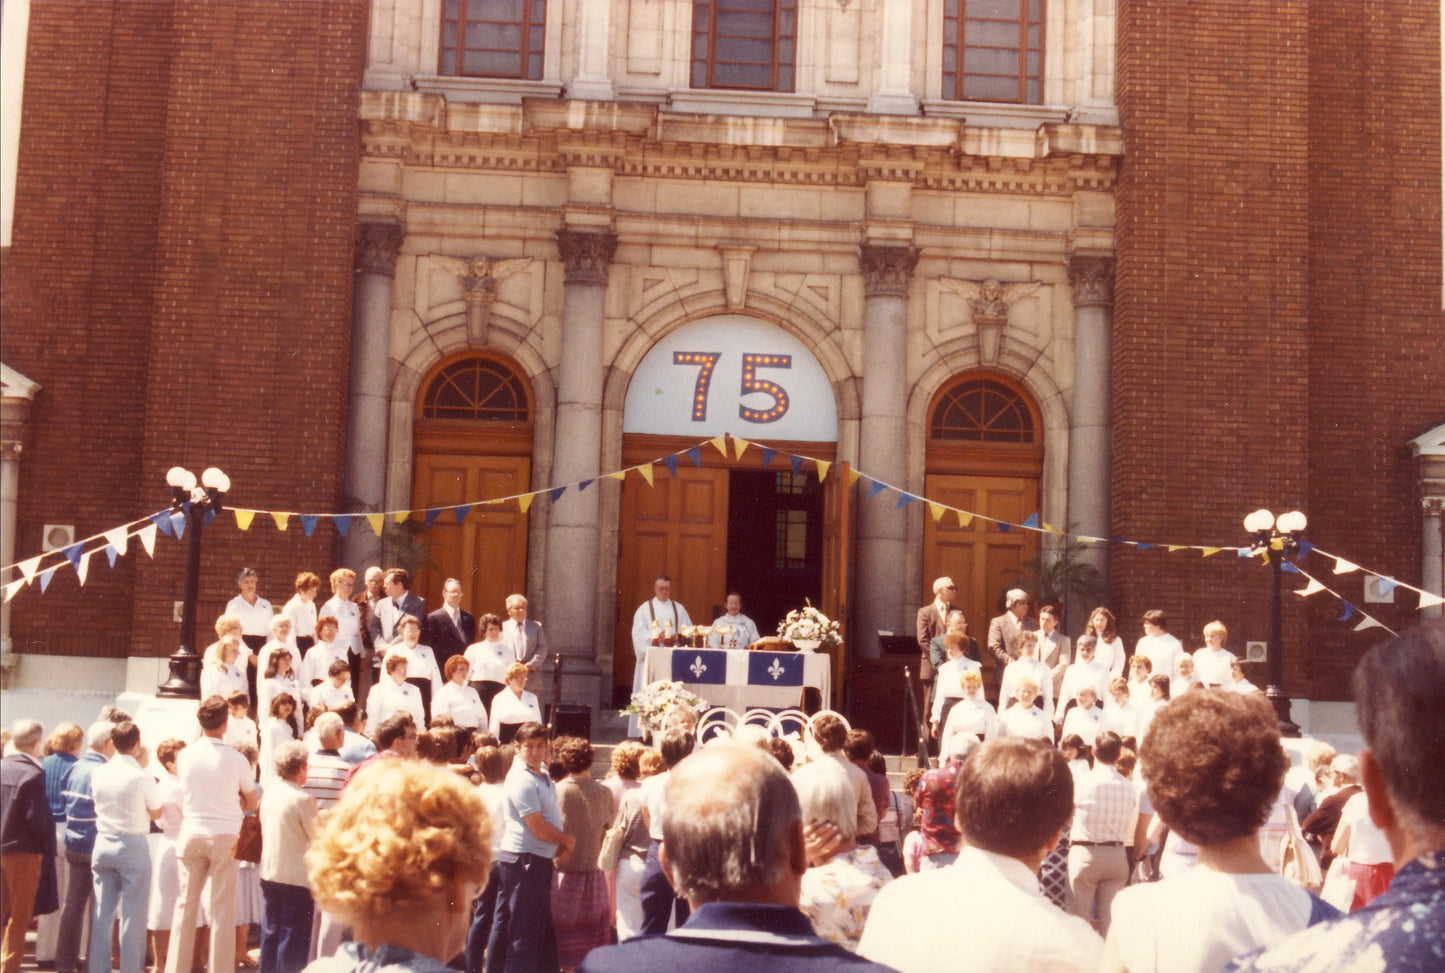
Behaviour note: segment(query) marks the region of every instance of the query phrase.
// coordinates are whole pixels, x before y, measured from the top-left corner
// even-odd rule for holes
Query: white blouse
[[[506,688],[493,699],[489,727],[490,732],[500,736],[502,724],[518,724],[530,721],[543,722],[537,698],[532,692],[524,690],[519,699],[510,688]]]
[[[236,665],[226,665],[214,662],[203,664],[200,679],[200,697],[205,699],[212,695],[219,695],[226,699],[232,693],[238,691],[249,695],[247,678],[244,670]]]
[[[304,637],[315,638],[318,614],[314,599],[308,601],[299,594],[295,594],[283,608],[281,613],[291,620],[292,625],[291,642],[294,646],[297,639]]]
[[[1198,650],[1193,654],[1196,678],[1207,687],[1230,687],[1233,683],[1229,665],[1237,658],[1233,653],[1223,648],[1215,650],[1206,647]]]
[[[468,678],[470,682],[488,681],[503,684],[505,669],[514,660],[512,651],[499,639],[495,641],[482,640],[472,644],[464,651],[464,657],[470,665],[470,669]]]
[[[308,703],[310,707],[324,706],[329,710],[334,710],[354,701],[354,697],[349,675],[339,688],[335,686],[328,679],[313,687],[309,690]]]
[[[1069,710],[1062,727],[1061,737],[1076,733],[1082,740],[1084,745],[1092,747],[1099,732],[1106,728],[1104,714],[1097,708],[1085,709],[1080,705]]]
[[[984,742],[992,739],[998,734],[998,718],[993,708],[979,693],[972,699],[965,697],[953,706],[940,733],[940,748],[946,751],[948,740],[957,733],[969,733],[979,736]]]
[[[307,651],[300,667],[302,686],[310,687],[316,679],[324,683],[329,680],[328,670],[333,661],[347,661],[347,647],[338,641],[333,643],[318,642]]]
[[[305,699],[298,680],[288,675],[262,679],[258,684],[257,717],[263,720],[269,717],[271,704],[275,697],[283,693],[290,694],[295,702],[295,707],[291,718],[299,733],[302,724],[301,715]]]
[[[431,690],[433,698],[440,692],[443,682],[433,651],[430,647],[419,644],[411,648],[404,642],[399,642],[387,648],[383,657],[383,673],[386,659],[396,655],[401,655],[407,659],[407,679],[428,679],[431,684]]]
[[[1037,706],[1024,707],[1016,702],[1015,705],[1004,710],[999,717],[999,730],[997,734],[1001,737],[1012,736],[1043,739],[1053,743],[1053,729],[1051,721]]]
[[[317,618],[329,616],[337,619],[338,627],[335,642],[358,656],[362,655],[364,649],[360,632],[360,617],[359,606],[347,600],[334,596],[321,607]]]
[[[251,636],[270,637],[270,626],[275,614],[270,603],[258,595],[254,605],[248,604],[242,596],[238,594],[229,601],[225,612],[237,615],[241,620],[241,634]]]
[[[303,660],[298,648],[292,642],[280,642],[271,638],[264,647],[259,651],[257,659],[257,673],[263,678],[272,655],[283,650],[291,656],[291,673],[298,679],[301,669]]]
[[[447,682],[433,698],[431,703],[433,720],[440,716],[448,716],[460,727],[471,730],[487,725],[487,712],[476,691],[466,684],[459,685],[454,682]]]
[[[259,763],[262,783],[277,780],[274,758],[275,749],[282,744],[297,738],[288,726],[287,722],[275,717],[268,716],[262,721],[260,734]]]
[[[1122,674],[1124,670],[1126,650],[1122,639],[1116,636],[1113,640],[1106,642],[1100,637],[1097,641],[1094,661],[1104,666],[1109,672],[1111,678]]]
[[[420,692],[415,686],[405,682],[397,685],[389,675],[384,675],[382,679],[371,688],[366,704],[367,718],[369,725],[377,727],[394,713],[405,711],[411,714],[419,731],[425,727],[425,721]]]

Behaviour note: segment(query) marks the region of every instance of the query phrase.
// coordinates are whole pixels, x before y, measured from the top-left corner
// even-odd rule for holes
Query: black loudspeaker
[[[591,741],[591,712],[589,707],[582,704],[562,702],[548,707],[548,722],[552,725],[552,737],[573,736]]]

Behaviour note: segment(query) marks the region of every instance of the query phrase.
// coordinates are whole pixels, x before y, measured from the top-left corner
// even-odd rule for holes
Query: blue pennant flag
[[[577,488],[579,492],[586,490],[591,485],[595,482],[595,479],[588,478],[578,483]]]
[[[886,485],[882,481],[871,480],[867,499],[871,499],[885,489]]]
[[[455,509],[455,520],[457,524],[461,524],[469,513],[473,505],[467,504],[459,506]]]
[[[910,503],[917,500],[918,497],[901,491],[895,509],[900,509],[906,506]]]
[[[549,491],[549,495],[552,502],[556,502],[566,491],[566,486],[562,486],[554,488]]]
[[[318,515],[301,514],[299,517],[303,532],[306,537],[311,537],[318,522]]]
[[[1381,595],[1390,595],[1399,586],[1399,582],[1391,578],[1379,576],[1377,583]]]
[[[425,517],[426,526],[430,528],[442,512],[442,508],[431,508],[426,510]]]
[[[118,550],[111,544],[106,544],[105,553],[109,563],[109,567],[114,568],[116,562],[118,558],[119,554]]]
[[[1295,555],[1296,560],[1303,558],[1307,555],[1315,548],[1311,542],[1304,540],[1299,541]]]
[[[1013,525],[1002,521],[995,521],[996,525],[999,530],[1006,533],[1011,531]]]
[[[1021,526],[1027,528],[1038,529],[1040,526],[1040,519],[1038,513],[1036,512],[1031,514],[1023,521]]]
[[[1292,573],[1301,573],[1298,567],[1288,561],[1281,561],[1281,570]]]
[[[58,564],[49,568],[41,573],[39,579],[40,589],[43,594],[46,591],[58,568]]]
[[[694,684],[724,685],[726,681],[727,653],[719,650],[701,650],[680,648],[673,651],[671,659],[671,677],[673,681]]]
[[[203,519],[203,527],[209,527],[213,520],[215,519],[217,512],[213,506],[206,509]]]
[[[1249,557],[1253,555],[1253,549],[1240,547],[1236,550],[1239,557]]]
[[[748,685],[784,686],[803,686],[804,655],[797,652],[770,653],[756,651],[748,653]]]
[[[664,458],[664,463],[672,477],[677,477],[678,462],[678,458],[676,454],[672,454]]]
[[[176,539],[180,539],[183,537],[188,517],[184,513],[178,512],[171,515],[171,520],[172,530]]]
[[[1141,551],[1151,549],[1156,546],[1154,543],[1137,542],[1136,549]]]
[[[78,570],[83,552],[83,544],[78,542],[65,547],[62,551],[63,555],[69,560],[72,566]]]
[[[192,502],[188,500],[182,503],[181,508],[181,513],[184,515],[189,516],[192,508]]]
[[[796,475],[801,472],[803,461],[804,461],[802,456],[790,454],[790,461],[793,473]]]
[[[701,446],[694,446],[685,451],[685,453],[693,464],[699,468],[702,466],[701,453]]]
[[[333,518],[335,527],[339,536],[344,537],[348,535],[351,517],[347,515],[337,515]]]
[[[768,467],[776,455],[776,450],[768,447],[762,447],[761,453],[762,463],[765,468]]]
[[[1338,620],[1342,622],[1347,621],[1354,615],[1356,610],[1354,606],[1347,600],[1341,599],[1344,612],[1342,616]]]
[[[1125,538],[1121,536],[1116,536],[1111,538],[1110,537],[1110,542],[1116,544],[1125,542]]]
[[[168,536],[173,536],[171,524],[171,517],[169,511],[164,511],[151,515],[150,520],[157,526],[160,532]]]

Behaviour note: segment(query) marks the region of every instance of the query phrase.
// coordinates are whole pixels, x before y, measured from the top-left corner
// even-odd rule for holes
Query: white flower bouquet
[[[828,650],[841,643],[841,635],[838,622],[830,619],[817,609],[808,604],[804,608],[791,611],[778,626],[778,634],[800,646],[809,645]]]
[[[691,711],[694,724],[710,706],[708,702],[686,689],[683,683],[666,680],[660,680],[646,686],[639,692],[633,694],[629,706],[619,712],[623,716],[637,716],[641,725],[653,733],[660,731],[668,714],[677,708]]]

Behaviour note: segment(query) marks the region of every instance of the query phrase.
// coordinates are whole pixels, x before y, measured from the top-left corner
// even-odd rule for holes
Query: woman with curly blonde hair
[[[450,772],[416,761],[387,759],[366,767],[351,781],[306,855],[310,883],[319,904],[327,913],[352,926],[355,941],[344,944],[334,957],[318,960],[307,968],[315,973],[347,973],[364,969],[404,969],[420,973],[449,973],[447,963],[462,952],[471,917],[471,905],[486,882],[491,860],[491,821],[476,790]]]

